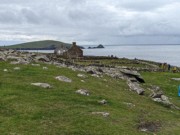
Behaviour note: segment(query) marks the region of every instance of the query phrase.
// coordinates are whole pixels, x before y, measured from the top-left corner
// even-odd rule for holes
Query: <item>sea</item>
[[[121,58],[126,58],[133,59],[137,58],[138,59],[154,61],[163,63],[167,63],[171,65],[180,67],[180,45],[104,45],[105,48],[99,49],[88,49],[87,50],[88,46],[82,46],[86,48],[84,49],[83,50],[84,55],[91,56],[110,56],[112,55]],[[39,50],[35,52],[53,53],[53,51],[46,50],[46,51]]]

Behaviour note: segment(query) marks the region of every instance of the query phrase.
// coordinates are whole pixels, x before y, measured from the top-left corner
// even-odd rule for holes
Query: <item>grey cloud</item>
[[[122,43],[133,43],[136,38],[140,42],[155,42],[166,41],[179,42],[178,38],[180,35],[180,25],[179,27],[180,19],[178,15],[180,12],[180,2],[177,0],[133,0],[123,0],[119,1],[115,0],[68,0],[64,1],[60,0],[37,0],[39,1],[31,0],[0,0],[0,30],[1,36],[9,40],[40,40],[46,38],[61,40],[65,42],[71,42],[72,40],[76,40],[82,44],[85,43],[98,43],[98,42],[115,44]],[[167,36],[172,38],[167,38]]]

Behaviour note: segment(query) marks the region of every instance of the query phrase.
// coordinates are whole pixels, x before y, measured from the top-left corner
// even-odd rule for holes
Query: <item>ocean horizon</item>
[[[166,63],[171,64],[171,65],[180,67],[180,63],[179,59],[180,55],[180,45],[176,44],[171,45],[165,44],[167,45],[144,45],[142,44],[138,45],[104,45],[105,48],[99,49],[87,49],[89,46],[86,45],[82,46],[86,48],[82,50],[85,56],[111,56],[111,55],[115,56],[119,58],[121,58],[136,59],[134,58],[145,60],[153,61],[162,63]],[[52,53],[55,51],[51,50],[28,50],[31,52],[39,52],[48,53]],[[98,45],[91,45],[91,47],[96,46]]]

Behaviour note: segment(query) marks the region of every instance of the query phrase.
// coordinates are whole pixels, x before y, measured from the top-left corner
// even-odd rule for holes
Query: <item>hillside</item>
[[[179,72],[173,73],[170,71],[156,71],[152,68],[158,68],[156,63],[150,63],[125,59],[103,59],[76,61],[74,66],[69,63],[66,65],[67,60],[59,58],[54,62],[47,59],[49,55],[37,53],[30,53],[24,52],[20,53],[12,50],[6,51],[0,51],[2,57],[0,63],[0,127],[1,125],[0,132],[5,135],[153,135],[179,135],[180,131],[180,112],[176,109],[164,104],[153,101],[150,95],[152,95],[152,89],[158,90],[158,86],[162,91],[162,95],[169,97],[170,102],[179,107],[180,105],[179,98],[177,94],[177,88],[179,84],[179,81],[172,80],[172,78],[178,78],[180,74]],[[146,83],[139,84],[145,91],[144,95],[139,95],[135,92],[131,90],[127,83],[127,80],[119,73],[120,67],[124,69],[134,68],[139,69],[146,69],[139,72]],[[90,66],[89,64],[93,65],[97,63],[117,66],[117,68]],[[32,83],[48,83],[51,87],[34,86]],[[87,90],[90,95],[82,95],[76,92],[81,89]],[[101,103],[105,99],[107,103]],[[56,78],[61,76],[60,81]],[[135,79],[130,79],[135,83]],[[158,92],[156,96],[161,95]],[[46,63],[42,61],[46,59]]]
[[[47,40],[42,40],[44,41],[40,41],[30,42],[24,43],[8,46],[6,47],[9,48],[20,48],[18,49],[25,48],[34,49],[38,48],[36,49],[41,48],[54,48],[62,46],[62,45],[67,47],[68,49],[71,45],[72,44],[64,43],[59,41]]]

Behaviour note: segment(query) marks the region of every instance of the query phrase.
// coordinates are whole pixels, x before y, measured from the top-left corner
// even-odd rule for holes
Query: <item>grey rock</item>
[[[72,80],[64,76],[58,76],[54,78],[60,81],[71,83],[72,81]]]
[[[33,64],[33,63],[30,65],[39,67],[41,65],[39,64]]]
[[[132,77],[136,78],[137,81],[143,83],[145,82],[141,75],[136,71],[133,71],[125,69],[121,69],[120,71],[126,76],[129,78],[134,78]]]
[[[2,71],[7,72],[8,72],[8,69],[5,69]]]
[[[100,76],[96,74],[92,74],[91,76],[99,78]]]
[[[107,100],[103,99],[104,100],[98,101],[99,104],[106,105],[107,104]]]
[[[92,112],[93,115],[102,115],[104,117],[108,117],[110,114],[107,112]]]
[[[180,78],[171,78],[171,79],[176,81],[180,81]]]
[[[48,68],[47,67],[43,67],[43,70],[48,70]]]
[[[52,88],[52,86],[47,83],[41,83],[37,82],[39,83],[31,83],[31,85],[38,86],[44,88]]]
[[[139,83],[135,82],[127,81],[127,83],[131,90],[136,92],[137,94],[142,95],[144,94],[145,90],[142,88],[141,88]]]
[[[86,78],[88,77],[84,74],[78,74],[77,76],[81,78]]]
[[[126,105],[129,107],[135,107],[135,105],[131,103],[125,102],[122,103]]]
[[[84,89],[80,89],[76,91],[76,93],[87,96],[89,96],[89,91]]]
[[[41,56],[37,56],[33,59],[37,62],[49,62],[51,60],[45,55],[39,55]]]
[[[20,67],[15,67],[14,70],[20,70]]]

